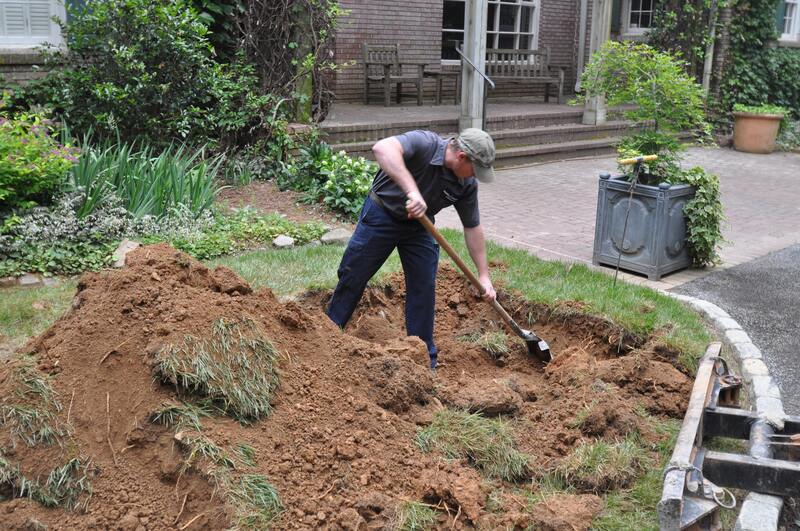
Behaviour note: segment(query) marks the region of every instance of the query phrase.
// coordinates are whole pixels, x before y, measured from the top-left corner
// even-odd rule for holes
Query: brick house
[[[359,102],[363,95],[363,78],[362,43],[399,44],[405,59],[426,62],[431,69],[458,69],[459,61],[454,49],[456,41],[463,40],[465,0],[341,0],[340,5],[349,12],[340,22],[335,44],[335,56],[337,63],[348,66],[338,73],[334,86],[337,102]],[[592,14],[592,0],[486,0],[488,4],[487,48],[551,48],[551,64],[566,69],[565,90],[573,90],[582,64],[588,56],[588,44]],[[612,0],[610,22],[612,39],[644,39],[647,30],[652,27],[654,0]],[[791,46],[800,44],[800,0],[781,0],[776,11],[776,26],[781,35],[779,44]],[[543,86],[501,85],[491,96],[542,95]],[[426,99],[434,92],[433,81],[427,79],[425,87]],[[579,42],[583,43],[584,49],[580,54]],[[413,95],[413,88],[409,87],[409,95]]]

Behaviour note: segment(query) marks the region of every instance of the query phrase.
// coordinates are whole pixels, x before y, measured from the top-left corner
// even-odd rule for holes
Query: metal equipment
[[[740,409],[739,402],[741,379],[731,374],[726,363],[720,356],[721,343],[711,343],[700,362],[687,410],[670,462],[665,471],[662,498],[657,507],[661,531],[694,530],[720,530],[718,508],[735,506],[735,500],[727,489],[732,488],[784,497],[800,496],[800,416],[788,416],[778,419],[760,417],[757,412]],[[712,451],[702,447],[706,438],[717,436],[749,441],[749,455]]]

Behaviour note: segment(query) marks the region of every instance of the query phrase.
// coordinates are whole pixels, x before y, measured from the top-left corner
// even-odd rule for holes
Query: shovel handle
[[[638,163],[643,162],[651,162],[657,160],[658,155],[647,155],[631,158],[617,160],[620,165],[629,165]]]
[[[478,279],[470,269],[460,257],[455,250],[436,228],[427,216],[423,215],[418,220],[453,260],[482,296],[486,291]],[[496,299],[491,301],[493,307],[501,316],[515,331],[518,335],[522,335],[521,329],[513,319],[499,303]]]

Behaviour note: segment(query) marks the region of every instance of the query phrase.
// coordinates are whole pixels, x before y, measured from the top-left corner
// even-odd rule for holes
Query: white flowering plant
[[[342,212],[354,221],[358,216],[364,201],[369,192],[376,167],[375,163],[367,160],[363,157],[353,158],[349,157],[344,151],[340,151],[329,159],[323,162],[319,172],[327,178],[321,191],[323,202],[332,210]]]

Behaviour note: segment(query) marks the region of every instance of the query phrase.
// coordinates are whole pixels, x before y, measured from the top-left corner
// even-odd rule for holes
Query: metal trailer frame
[[[725,505],[729,494],[724,488],[733,488],[783,497],[800,496],[800,416],[786,416],[782,419],[768,419],[760,417],[756,412],[740,409],[739,402],[741,379],[730,372],[725,361],[720,357],[721,343],[711,343],[699,364],[689,403],[670,463],[665,470],[662,497],[658,505],[660,529],[664,531],[721,529],[719,521],[719,507]],[[710,451],[703,447],[704,438],[716,436],[747,440],[749,444],[749,455]]]

